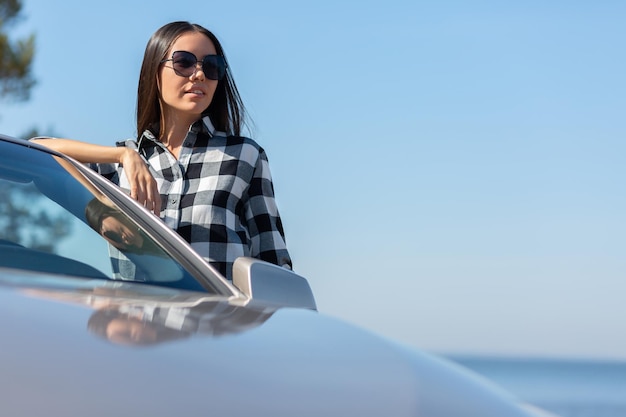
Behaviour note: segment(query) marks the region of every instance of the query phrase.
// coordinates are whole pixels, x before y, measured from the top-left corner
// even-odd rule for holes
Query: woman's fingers
[[[156,181],[151,174],[143,159],[134,151],[129,149],[122,158],[121,162],[130,185],[130,194],[132,198],[159,217],[161,201]]]
[[[140,175],[134,176],[132,180],[129,178],[131,185],[131,196],[139,202],[139,203],[158,216],[160,215],[160,207],[161,203],[159,194],[157,184],[153,177],[147,171],[147,175]]]
[[[153,211],[155,215],[159,216],[161,209],[161,201],[160,194],[158,190],[157,184],[153,177],[150,175],[151,181],[150,185],[147,189],[147,200],[150,205],[145,205],[148,209]]]

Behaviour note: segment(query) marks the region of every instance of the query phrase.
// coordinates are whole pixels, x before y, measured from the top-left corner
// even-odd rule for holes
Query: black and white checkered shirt
[[[150,131],[145,131],[137,143],[132,139],[117,144],[134,148],[143,156],[157,182],[161,197],[161,218],[191,244],[193,248],[227,278],[232,280],[232,264],[238,256],[251,256],[291,269],[291,260],[286,247],[283,228],[275,200],[273,185],[265,151],[254,141],[245,137],[228,136],[215,130],[209,118],[205,117],[191,126],[183,143],[177,160]],[[131,189],[122,167],[116,164],[98,164],[94,168],[122,188]]]

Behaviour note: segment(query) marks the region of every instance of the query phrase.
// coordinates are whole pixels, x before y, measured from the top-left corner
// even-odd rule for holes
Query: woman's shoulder
[[[227,144],[235,146],[239,145],[240,146],[250,146],[259,150],[262,150],[261,146],[253,139],[249,137],[243,136],[231,135],[226,136]]]
[[[213,146],[224,147],[227,153],[238,153],[254,155],[256,159],[259,155],[264,155],[265,151],[259,144],[258,142],[251,138],[246,136],[230,135],[214,135],[208,142],[210,147],[212,141]]]
[[[120,147],[126,147],[134,149],[138,149],[138,141],[134,138],[129,138],[121,140],[115,142],[115,146]]]

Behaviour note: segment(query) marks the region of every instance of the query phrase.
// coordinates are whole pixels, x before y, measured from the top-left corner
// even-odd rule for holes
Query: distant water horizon
[[[468,368],[492,381],[518,398],[563,417],[626,417],[626,361],[610,360],[531,358],[447,355],[447,358]]]

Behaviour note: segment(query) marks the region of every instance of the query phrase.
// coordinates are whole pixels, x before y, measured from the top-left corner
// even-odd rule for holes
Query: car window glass
[[[65,160],[21,146],[8,146],[3,141],[0,150],[0,266],[92,278],[102,278],[141,282],[176,288],[206,291],[183,267],[170,256],[142,229],[101,193]]]

